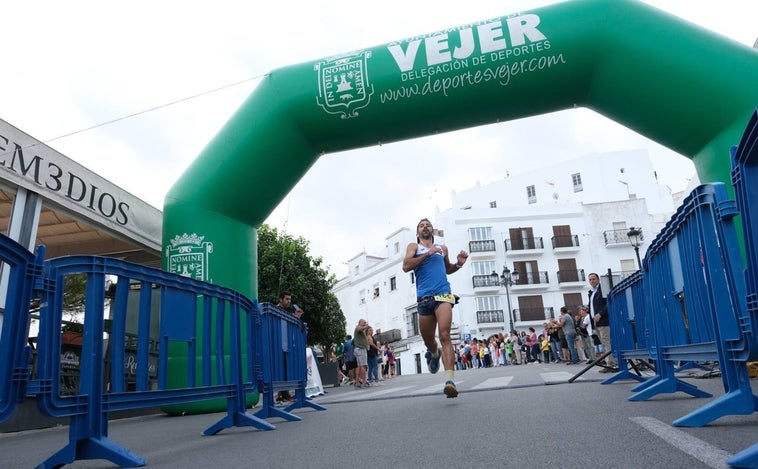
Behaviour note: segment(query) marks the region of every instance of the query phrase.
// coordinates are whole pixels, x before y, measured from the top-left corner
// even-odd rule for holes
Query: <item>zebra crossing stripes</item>
[[[349,395],[346,395],[343,400],[349,401],[358,400],[374,399],[383,396],[390,394],[394,394],[403,393],[405,390],[413,388],[413,386],[405,386],[401,387],[395,387],[382,389],[378,389],[370,391],[363,389],[357,389]]]
[[[498,388],[507,387],[512,380],[514,376],[502,376],[504,377],[489,378],[478,384],[472,388],[472,390],[485,389]]]
[[[428,386],[423,388],[417,389],[409,393],[411,395],[420,395],[429,394],[442,393],[444,383],[441,381],[431,386]],[[461,384],[465,381],[456,381],[456,384],[459,390],[461,389]]]
[[[354,402],[368,400],[375,400],[417,396],[441,395],[444,381],[442,376],[438,381],[435,376],[434,385],[427,382],[411,384],[405,381],[402,386],[396,386],[401,383],[393,381],[385,382],[385,386],[378,386],[367,389],[349,389],[334,395],[327,395],[315,401],[325,404],[332,402]],[[567,383],[574,375],[573,370],[568,371],[545,371],[534,369],[535,373],[531,374],[528,380],[523,376],[517,375],[495,376],[480,380],[478,375],[474,374],[468,376],[464,373],[456,377],[465,377],[470,379],[456,381],[459,392],[477,392],[518,387],[541,385],[551,385]],[[590,378],[578,377],[577,381],[585,381]],[[470,371],[466,373],[477,373]]]
[[[564,371],[559,372],[547,372],[539,373],[542,379],[544,384],[554,384],[565,383],[574,376],[575,373]],[[586,380],[580,376],[576,381],[581,381]]]

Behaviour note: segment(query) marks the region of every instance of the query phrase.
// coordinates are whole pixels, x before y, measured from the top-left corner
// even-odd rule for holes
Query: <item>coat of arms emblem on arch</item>
[[[370,50],[346,56],[341,56],[318,63],[313,67],[318,73],[318,91],[317,102],[327,113],[338,114],[344,119],[359,116],[358,110],[368,106],[374,90],[369,80],[367,65],[367,60],[371,55]]]

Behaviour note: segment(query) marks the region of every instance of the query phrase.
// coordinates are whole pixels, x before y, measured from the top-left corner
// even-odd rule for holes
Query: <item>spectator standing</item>
[[[540,334],[549,340],[549,338],[550,326],[548,322],[544,322],[542,326],[543,328]],[[540,340],[541,342],[541,337]]]
[[[367,381],[370,385],[372,382],[375,386],[379,381],[378,371],[378,357],[380,353],[380,348],[374,339],[373,334],[373,327],[368,327],[366,331],[366,336],[368,341],[367,358]]]
[[[344,368],[344,342],[340,342],[333,345],[333,351],[335,359],[338,365],[338,378],[339,378],[338,382],[341,383],[344,377],[342,371]]]
[[[575,337],[575,347],[577,351],[580,361],[585,361],[590,357],[585,352],[582,338],[584,333],[587,333],[581,326],[581,316],[579,311],[577,310],[575,314],[572,317],[574,320],[576,334]]]
[[[529,351],[530,357],[532,362],[537,362],[541,363],[540,345],[536,331],[533,327],[529,327],[529,333],[527,341],[527,345],[529,345]]]
[[[551,321],[548,324],[548,331],[551,350],[553,357],[553,361],[556,363],[562,362],[561,341],[559,332],[560,328],[557,327],[555,323]]]
[[[503,333],[500,333],[498,337],[498,345],[500,352],[500,358],[502,366],[507,366],[509,363],[509,355],[507,351],[507,347],[506,346],[507,342],[506,338]]]
[[[459,346],[458,353],[458,363],[459,365],[458,370],[464,370],[468,368],[467,361],[466,353],[465,349],[466,345],[465,343],[461,343]]]
[[[388,377],[393,378],[396,372],[395,367],[396,358],[394,352],[394,350],[392,346],[388,344],[387,347],[386,358],[388,366]]]
[[[377,356],[377,360],[378,380],[379,382],[384,381],[384,377],[383,372],[385,361],[384,347],[380,340],[376,340],[376,344],[379,348]]]
[[[540,342],[540,348],[542,353],[543,359],[545,363],[550,363],[550,348],[549,341],[546,334],[542,333],[539,338]]]
[[[571,360],[570,350],[569,350],[564,331],[557,319],[551,319],[552,325],[556,331],[558,338],[559,338],[562,357],[562,361],[566,362],[570,362]]]
[[[515,365],[519,365],[518,354],[520,353],[520,349],[521,343],[517,332],[514,329],[511,333],[508,339],[510,345],[511,351],[510,353],[511,357],[511,363]]]
[[[343,344],[339,342],[338,344],[334,344],[330,347],[329,356],[329,361],[336,364],[337,366],[336,386],[340,386],[343,382],[345,376],[343,372],[343,369],[340,364],[340,358],[337,354],[337,348],[339,347],[341,352]]]
[[[383,379],[388,379],[389,377],[389,365],[387,357],[388,347],[386,344],[382,346],[382,355],[383,359],[381,369],[381,374]]]
[[[343,352],[345,364],[345,368],[346,380],[343,380],[343,384],[347,384],[354,383],[355,379],[355,371],[357,367],[357,362],[354,353],[353,343],[352,336],[348,334],[346,337],[343,347]]]
[[[505,352],[508,357],[508,362],[512,365],[518,365],[518,361],[516,361],[515,344],[513,340],[510,340],[516,337],[512,334],[505,338]],[[518,338],[515,339],[518,340]]]
[[[567,307],[564,306],[560,308],[561,314],[557,324],[562,328],[569,351],[570,355],[570,359],[567,363],[567,365],[575,364],[579,363],[579,359],[575,344],[576,328],[573,318],[569,312]]]
[[[486,342],[481,338],[478,342],[478,353],[480,368],[486,368],[487,366],[486,356],[488,355],[488,348]]]
[[[366,332],[369,326],[365,319],[360,319],[354,331],[353,338],[353,348],[357,363],[355,374],[355,387],[358,388],[368,387],[367,376],[367,355],[369,344]]]
[[[278,295],[277,307],[285,311],[290,312],[289,310],[292,305],[291,298],[291,293],[287,291],[283,291]],[[289,390],[278,391],[275,401],[278,403],[288,403],[294,401],[294,397],[290,394]],[[298,305],[294,305],[294,312],[292,313],[296,318],[300,319],[303,313],[302,309]],[[285,360],[285,366],[286,364],[286,358]]]
[[[470,341],[465,341],[463,348],[464,362],[465,367],[471,369],[469,368],[473,368],[472,359],[472,347]]]
[[[489,342],[490,356],[492,360],[493,366],[501,366],[500,359],[500,351],[499,346],[497,340],[497,335],[490,338]]]
[[[493,358],[491,354],[491,344],[489,340],[483,339],[481,345],[480,350],[482,350],[484,354],[482,358],[483,358],[485,368],[491,367],[493,362]]]
[[[588,280],[591,288],[589,291],[589,301],[590,315],[593,321],[592,326],[597,333],[606,353],[612,350],[610,331],[610,324],[609,320],[606,300],[603,296],[600,284],[599,276],[595,273],[589,273]],[[604,368],[599,371],[605,373],[613,372],[617,365],[614,355],[610,354],[607,359],[607,363],[610,368]]]
[[[529,362],[529,357],[530,351],[529,347],[527,343],[527,335],[525,331],[521,331],[519,338],[519,343],[521,355],[520,356],[520,361],[525,364]]]

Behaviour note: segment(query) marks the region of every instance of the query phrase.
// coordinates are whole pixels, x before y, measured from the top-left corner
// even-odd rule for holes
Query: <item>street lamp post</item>
[[[641,243],[642,237],[642,232],[640,228],[631,227],[627,234],[629,240],[634,249],[637,261],[639,271],[641,268],[641,262],[639,252],[639,248]]]
[[[498,285],[506,287],[506,294],[510,326],[509,335],[514,329],[514,320],[512,306],[511,308],[510,292],[509,288],[517,282],[519,277],[519,272],[515,268],[513,271],[509,270],[507,266],[504,266],[502,273],[499,277],[497,272],[493,271],[490,276],[493,282]]]

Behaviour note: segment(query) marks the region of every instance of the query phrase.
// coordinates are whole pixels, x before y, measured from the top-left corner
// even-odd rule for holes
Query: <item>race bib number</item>
[[[455,304],[455,298],[453,294],[451,293],[446,293],[448,294],[434,295],[434,300],[438,302],[445,302],[453,304]]]

